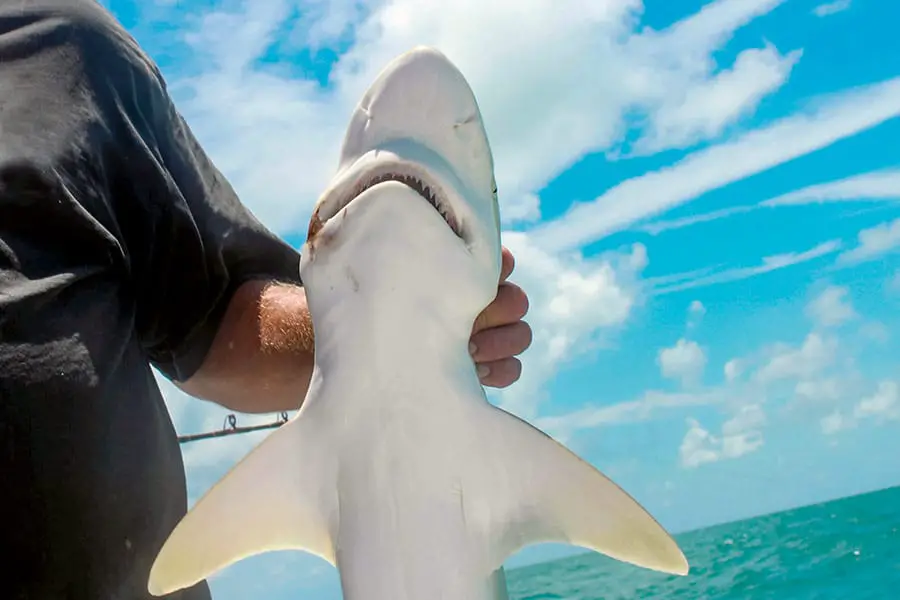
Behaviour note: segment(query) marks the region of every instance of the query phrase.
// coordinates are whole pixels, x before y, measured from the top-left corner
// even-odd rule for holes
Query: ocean
[[[768,599],[807,600],[900,600],[900,486],[889,489],[689,532],[675,536],[692,567],[687,577],[668,576],[625,565],[594,553],[576,555],[553,561],[510,570],[507,576],[511,600],[553,600],[684,599],[746,600]]]

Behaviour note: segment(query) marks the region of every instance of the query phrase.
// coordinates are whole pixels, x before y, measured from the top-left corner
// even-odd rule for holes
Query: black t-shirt
[[[186,509],[185,475],[176,435],[149,365],[153,364],[174,380],[186,380],[202,362],[233,290],[248,279],[261,277],[298,282],[299,254],[268,231],[242,206],[231,187],[206,156],[171,102],[160,73],[113,17],[93,0],[0,0],[0,566],[0,597],[11,600],[145,600],[149,569],[159,548]],[[171,598],[201,600],[210,598],[205,583]]]

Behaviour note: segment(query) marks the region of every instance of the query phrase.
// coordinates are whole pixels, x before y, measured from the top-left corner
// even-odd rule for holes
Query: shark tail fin
[[[472,495],[482,506],[472,506],[471,513],[481,515],[483,530],[488,534],[490,550],[489,558],[496,567],[510,555],[527,545],[549,542],[570,544],[599,552],[618,560],[665,573],[683,575],[688,573],[688,563],[675,541],[641,505],[608,478],[545,433],[507,412],[488,404],[485,410],[477,410],[478,427],[490,435],[483,437],[483,462],[478,470],[480,493]]]
[[[335,564],[331,522],[336,504],[332,455],[326,454],[330,446],[302,420],[296,417],[270,435],[206,493],[178,524],[161,549],[150,571],[148,591],[158,597],[191,586],[241,559],[272,550],[291,549],[304,550]]]

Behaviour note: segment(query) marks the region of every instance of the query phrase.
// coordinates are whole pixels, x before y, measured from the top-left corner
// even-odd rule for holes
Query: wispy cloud
[[[827,415],[820,420],[821,431],[826,435],[833,435],[845,430],[854,428],[862,422],[867,421],[883,422],[888,421],[900,420],[900,385],[896,380],[881,380],[871,394],[863,398],[851,408],[846,410],[837,409]]]
[[[783,344],[776,344],[772,346],[768,360],[755,372],[756,381],[766,384],[787,380],[802,380],[809,381],[835,362],[838,350],[838,342],[836,337],[823,335],[812,331],[806,337],[800,347],[796,348]]]
[[[755,206],[737,206],[698,214],[687,217],[676,219],[655,221],[638,227],[640,230],[655,236],[666,231],[679,229],[690,226],[713,221],[721,219],[735,215],[749,212],[758,207]]]
[[[661,349],[658,353],[657,360],[662,376],[680,381],[683,386],[688,386],[696,383],[700,380],[707,362],[706,353],[697,342],[683,338],[678,340],[674,346]]]
[[[691,418],[687,419],[688,429],[679,450],[681,465],[686,468],[695,468],[707,463],[730,459],[735,459],[759,450],[764,442],[762,428],[766,422],[765,412],[760,405],[747,405],[740,408],[735,415],[724,423],[719,434],[713,434],[696,419]]]
[[[764,257],[761,264],[755,266],[731,268],[718,271],[711,274],[688,279],[671,285],[660,285],[651,289],[651,295],[658,296],[690,289],[741,280],[811,261],[839,250],[841,246],[839,239],[825,242],[805,251],[780,254]]]
[[[563,217],[533,230],[538,242],[546,248],[561,249],[581,246],[627,227],[634,223],[685,203],[704,193],[819,149],[900,115],[900,77],[833,95],[811,104],[808,110],[746,134],[736,139],[694,153],[671,167],[628,180],[614,187],[593,202],[574,206]]]
[[[888,169],[859,175],[843,179],[810,186],[764,201],[759,206],[773,207],[778,206],[862,200],[900,200],[900,169]]]
[[[851,0],[833,0],[835,1],[823,3],[818,5],[812,10],[813,14],[819,17],[824,17],[842,12],[850,8],[851,4]]]
[[[698,326],[706,314],[707,310],[701,301],[697,300],[693,300],[688,307],[688,316],[686,324],[686,329],[692,329]]]
[[[900,246],[900,218],[883,223],[859,232],[857,246],[840,254],[836,262],[841,266],[853,265],[877,259],[887,253],[897,250]]]
[[[873,394],[861,400],[854,409],[854,417],[858,419],[871,418],[900,419],[900,384],[892,380],[880,381],[877,388]]]
[[[632,154],[641,155],[653,153],[672,147],[687,147],[704,140],[714,139],[724,132],[728,125],[753,112],[763,98],[780,88],[801,56],[801,51],[791,52],[783,56],[772,46],[768,45],[763,48],[746,50],[738,56],[732,68],[723,71],[714,77],[686,90],[680,99],[671,98],[656,111],[646,133],[634,146]]]
[[[637,399],[618,403],[593,405],[563,414],[552,416],[543,416],[535,419],[534,423],[558,439],[565,441],[578,431],[616,425],[646,421],[686,407],[711,405],[723,401],[723,396],[718,390],[674,393],[650,390]]]
[[[718,220],[764,208],[840,202],[850,202],[895,201],[900,200],[900,169],[885,169],[837,180],[809,186],[754,204],[737,206],[701,213],[678,219],[658,220],[642,225],[638,229],[652,235]]]
[[[858,316],[849,298],[849,288],[842,286],[831,285],[822,291],[807,305],[806,314],[818,325],[822,327],[833,327],[844,323]]]

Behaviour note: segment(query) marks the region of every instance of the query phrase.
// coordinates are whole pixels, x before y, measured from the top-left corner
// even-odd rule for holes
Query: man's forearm
[[[202,366],[194,376],[178,386],[189,394],[218,403],[232,410],[248,413],[272,412],[297,409],[305,397],[314,364],[314,340],[312,322],[308,312],[304,289],[298,286],[262,281],[251,281],[240,287],[232,299],[210,350]]]

